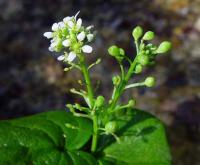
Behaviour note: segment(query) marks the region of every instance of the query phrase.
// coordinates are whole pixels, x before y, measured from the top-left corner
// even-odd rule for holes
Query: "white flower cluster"
[[[93,49],[91,49],[93,48],[85,43],[87,43],[92,41],[95,35],[91,33],[91,28],[92,30],[93,26],[89,26],[85,28],[82,24],[82,19],[80,18],[77,19],[79,12],[74,16],[69,16],[64,18],[62,22],[54,23],[52,26],[52,32],[45,32],[44,35],[46,38],[51,39],[51,43],[49,49],[51,51],[59,52],[64,51],[64,55],[59,56],[58,59],[60,61],[65,61],[72,62],[76,57],[77,56],[82,53],[91,53]]]

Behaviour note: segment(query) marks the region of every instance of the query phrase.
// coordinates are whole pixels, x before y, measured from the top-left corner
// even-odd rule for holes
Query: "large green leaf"
[[[170,153],[163,125],[158,119],[151,115],[145,112],[136,109],[128,110],[128,114],[124,116],[118,116],[116,120],[119,126],[119,130],[116,134],[120,137],[120,142],[116,142],[114,138],[110,136],[101,136],[100,144],[103,148],[103,155],[102,165],[112,164],[117,165],[171,165],[171,160]]]
[[[7,121],[0,121],[0,165],[46,165],[44,164],[53,165],[93,165],[97,164],[97,162],[92,155],[85,152],[78,150],[82,147],[87,143],[90,138],[92,134],[92,125],[90,121],[86,119],[72,116],[71,114],[64,111],[54,111],[50,112],[43,113],[29,117]],[[74,129],[65,126],[66,123],[74,126]]]

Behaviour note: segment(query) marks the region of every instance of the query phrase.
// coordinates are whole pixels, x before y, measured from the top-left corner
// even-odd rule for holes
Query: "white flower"
[[[82,48],[82,51],[85,53],[91,53],[93,49],[92,47],[88,45],[84,45]]]
[[[55,42],[52,42],[50,46],[53,50],[57,45],[59,43]]]
[[[83,31],[77,35],[77,39],[80,41],[83,41],[85,39],[85,35],[86,36],[84,31]]]
[[[68,23],[67,23],[70,28],[73,28],[74,26],[74,25],[73,21],[68,21]]]
[[[63,20],[63,22],[67,24],[71,19],[71,17],[69,15],[67,18],[66,16]]]
[[[52,26],[52,31],[57,31],[59,27],[58,24],[59,23],[54,23]]]
[[[59,28],[61,29],[65,27],[65,26],[64,22],[59,22],[58,25]]]
[[[77,30],[79,30],[81,27],[82,23],[82,19],[80,17],[77,21],[76,28],[77,26]]]
[[[51,47],[51,46],[47,49],[52,52],[55,50]]]
[[[88,41],[91,42],[93,40],[94,36],[93,34],[88,34],[87,37]]]
[[[90,27],[89,25],[86,29],[86,30],[90,30],[95,26],[92,25]]]
[[[70,62],[71,62],[76,58],[76,54],[74,52],[70,52],[66,60]]]
[[[65,59],[65,55],[62,55],[58,57],[57,60],[59,61],[63,61]]]
[[[42,35],[49,39],[53,37],[53,33],[51,32],[46,32]]]
[[[67,39],[63,41],[62,44],[63,46],[68,47],[70,46],[70,41],[71,40]]]

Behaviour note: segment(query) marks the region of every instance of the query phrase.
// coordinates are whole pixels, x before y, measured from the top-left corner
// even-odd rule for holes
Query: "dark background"
[[[98,57],[102,57],[103,62],[92,71],[92,77],[94,81],[101,80],[101,84],[98,92],[108,98],[112,88],[111,83],[111,77],[119,72],[117,64],[106,52],[108,47],[114,43],[124,48],[129,56],[133,56],[135,50],[131,34],[133,28],[137,25],[143,26],[145,30],[154,30],[158,36],[155,42],[159,42],[163,40],[170,40],[173,44],[173,49],[170,54],[161,56],[157,59],[157,65],[153,68],[144,71],[142,75],[136,77],[136,80],[142,80],[148,75],[154,75],[157,79],[157,86],[151,89],[141,88],[128,91],[122,96],[122,101],[126,102],[128,98],[133,97],[137,99],[137,107],[153,113],[163,121],[167,127],[167,133],[171,147],[174,165],[200,165],[200,66],[200,0],[142,0],[138,1],[134,0],[67,0],[0,0],[0,111],[0,119],[9,119],[46,111],[53,108],[65,108],[66,102],[81,102],[81,100],[70,93],[69,90],[72,87],[80,87],[76,81],[81,78],[80,73],[74,70],[69,73],[64,73],[62,63],[57,62],[54,54],[48,51],[49,42],[42,36],[45,31],[49,31],[52,24],[61,20],[66,16],[73,15],[79,10],[81,10],[80,16],[83,20],[85,25],[93,24],[98,32],[96,41],[92,44],[95,51],[94,55],[88,55],[89,62],[93,62]]]

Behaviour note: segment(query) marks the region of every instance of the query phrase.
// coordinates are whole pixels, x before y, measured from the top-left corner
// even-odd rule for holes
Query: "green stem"
[[[85,55],[81,55],[80,58],[80,62],[82,70],[84,76],[87,89],[89,101],[90,105],[89,105],[91,109],[94,112],[90,112],[93,113],[92,119],[93,123],[93,133],[92,142],[91,151],[94,152],[95,152],[97,147],[98,131],[98,120],[97,116],[95,112],[94,105],[94,96],[92,87],[91,82],[89,75],[88,68],[86,66],[84,56]]]
[[[96,115],[97,114],[94,114],[93,119],[93,133],[92,142],[91,151],[94,152],[95,152],[97,147],[98,133],[98,119]]]
[[[84,55],[81,55],[80,62],[81,66],[85,81],[88,94],[88,96],[90,104],[89,106],[92,106],[89,108],[92,108],[94,103],[94,96],[92,87],[90,78],[88,70],[85,63]]]
[[[136,87],[140,86],[144,86],[146,84],[143,82],[138,82],[140,83],[129,84],[131,85],[126,85],[125,89],[133,88]]]
[[[125,77],[121,82],[115,92],[115,94],[112,100],[110,107],[110,111],[111,111],[115,108],[119,98],[123,92],[125,88],[125,87],[133,73],[133,71],[137,63],[137,56],[139,55],[136,55],[136,56],[127,73],[125,76]]]

